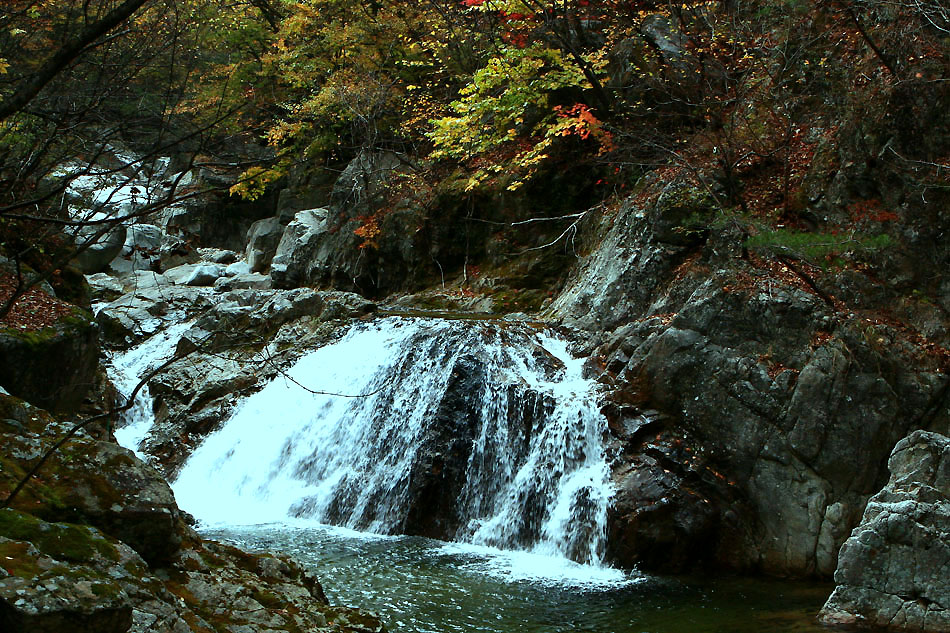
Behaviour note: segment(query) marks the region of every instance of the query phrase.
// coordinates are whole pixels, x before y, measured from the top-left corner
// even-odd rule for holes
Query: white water
[[[127,400],[137,384],[146,373],[171,357],[180,338],[192,325],[193,321],[179,323],[157,333],[141,344],[121,354],[114,355],[106,365],[108,374],[122,397]],[[154,423],[153,401],[146,383],[137,393],[131,408],[123,412],[115,433],[116,440],[121,446],[131,449],[143,460],[147,457],[139,451],[141,443]]]
[[[292,516],[379,533],[399,533],[412,512],[425,517],[427,507],[413,507],[412,487],[432,479],[437,463],[451,469],[451,456],[433,456],[433,451],[460,451],[454,471],[435,485],[435,492],[461,478],[452,511],[457,520],[455,540],[475,545],[593,563],[601,561],[609,487],[601,437],[605,423],[597,408],[593,382],[582,378],[581,362],[571,357],[564,342],[522,326],[453,321],[390,318],[355,326],[340,340],[305,356],[283,377],[247,399],[221,429],[208,437],[187,461],[173,487],[179,504],[207,524],[241,525],[285,521]],[[358,397],[310,393],[314,390]]]

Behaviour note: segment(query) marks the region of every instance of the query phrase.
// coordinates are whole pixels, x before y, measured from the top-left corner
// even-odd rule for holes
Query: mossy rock
[[[113,537],[126,543],[151,564],[164,564],[177,554],[185,529],[171,490],[158,472],[137,458],[128,450],[111,443],[77,438],[69,442],[53,454],[13,501],[13,507],[49,521],[67,521],[92,525]],[[5,497],[8,493],[52,444],[52,440],[3,433],[0,439],[7,450],[0,454],[0,496]]]
[[[81,563],[85,563],[101,558],[118,562],[119,556],[113,543],[96,530],[87,526],[64,523],[47,523],[31,515],[8,508],[0,510],[0,535],[14,541],[27,541],[33,543],[41,553],[57,560]]]
[[[130,597],[119,579],[130,581],[146,571],[144,564],[126,547],[88,526],[44,522],[36,517],[10,509],[0,510],[0,627],[5,633],[57,633],[63,631],[79,633],[124,633],[132,625],[132,607]]]
[[[62,319],[52,326],[37,330],[24,331],[14,328],[0,328],[0,384],[11,394],[50,411],[59,412],[74,411],[80,406],[94,384],[99,361],[99,328],[88,312],[76,309],[73,314]]]

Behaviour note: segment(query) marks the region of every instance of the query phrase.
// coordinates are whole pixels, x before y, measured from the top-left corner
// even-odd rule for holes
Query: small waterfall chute
[[[141,379],[150,371],[172,356],[182,335],[193,325],[193,321],[178,323],[158,332],[140,344],[123,353],[113,355],[106,365],[109,377],[123,398],[127,399]],[[146,456],[140,452],[140,445],[154,423],[153,401],[147,383],[138,392],[131,407],[122,413],[115,432],[116,441],[121,445],[132,450],[144,460]]]

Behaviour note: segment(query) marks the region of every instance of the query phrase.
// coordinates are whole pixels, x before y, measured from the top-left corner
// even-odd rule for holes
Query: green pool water
[[[330,601],[372,611],[381,616],[391,633],[547,633],[568,632],[595,633],[829,633],[813,619],[831,590],[831,585],[742,578],[662,577],[586,567],[539,555],[519,554],[412,537],[380,537],[313,525],[269,525],[207,528],[202,530],[203,536],[256,550],[277,551],[292,555],[319,576]]]

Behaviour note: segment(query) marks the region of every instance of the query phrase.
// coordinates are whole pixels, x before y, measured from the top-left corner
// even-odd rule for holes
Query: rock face
[[[914,429],[948,430],[950,419],[946,404],[948,381],[943,358],[910,332],[864,311],[832,305],[787,266],[764,272],[743,251],[743,237],[727,226],[706,226],[698,233],[690,225],[695,197],[669,186],[670,197],[645,208],[631,203],[593,232],[595,247],[547,314],[590,333],[586,348],[599,363],[614,402],[629,421],[652,409],[664,413],[664,421],[647,437],[627,441],[616,424],[612,441],[625,445],[613,465],[620,492],[611,524],[614,562],[670,571],[708,562],[714,565],[786,575],[830,577],[837,566],[837,551],[861,516],[868,498],[884,484],[886,458],[895,443]],[[671,521],[668,532],[679,536],[657,550],[661,530],[651,533],[651,515]]]
[[[53,325],[37,331],[22,331],[12,328],[0,328],[0,383],[8,392],[43,407],[56,411],[76,410],[95,383],[99,360],[99,328],[87,313],[75,308],[72,315],[61,319]]]
[[[829,624],[855,624],[923,632],[950,632],[950,438],[932,432],[916,431],[895,445],[888,464],[891,474],[887,485],[869,501],[862,520],[841,549],[835,580],[838,585],[821,612],[820,621]]]

